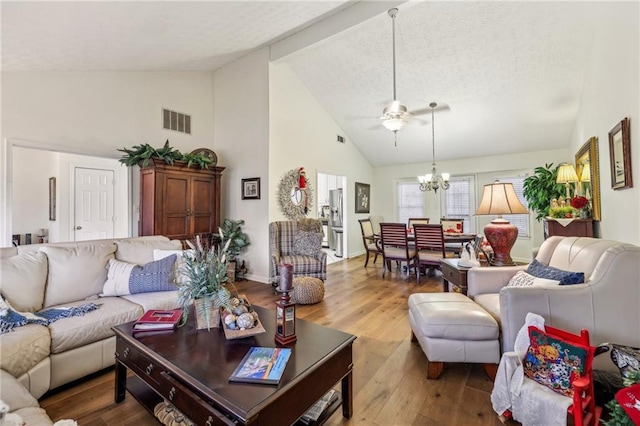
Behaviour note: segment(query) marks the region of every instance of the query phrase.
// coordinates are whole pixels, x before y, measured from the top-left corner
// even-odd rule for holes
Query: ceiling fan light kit
[[[432,173],[421,176],[418,176],[419,185],[419,189],[424,192],[433,190],[436,194],[439,188],[445,190],[449,189],[450,185],[449,181],[450,177],[450,173],[443,173],[439,176],[436,171],[435,156],[435,134],[434,113],[437,103],[433,102],[430,104],[432,119]]]
[[[395,34],[395,19],[398,12],[398,8],[393,8],[388,10],[388,14],[392,19],[392,54],[393,76],[393,101],[388,104],[383,110],[383,114],[380,118],[385,128],[395,133],[405,127],[410,116],[407,107],[399,102],[396,97],[396,85]]]

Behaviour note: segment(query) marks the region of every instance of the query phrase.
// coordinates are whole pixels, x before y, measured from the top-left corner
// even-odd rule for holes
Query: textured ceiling
[[[426,109],[432,100],[448,106],[449,110],[435,113],[436,159],[440,160],[568,147],[578,108],[599,8],[603,2],[475,2],[409,2],[402,5],[396,21],[397,47],[397,98],[412,110]],[[255,48],[280,39],[326,17],[327,22],[337,17],[331,15],[345,6],[346,1],[125,2],[2,2],[2,70],[213,70]],[[397,134],[397,148],[392,133],[383,128],[377,118],[392,95],[391,20],[385,12],[278,61],[288,64],[374,166],[431,161],[431,127],[429,114],[420,116]]]
[[[436,160],[450,159],[568,147],[577,112],[596,19],[598,3],[518,2],[413,2],[401,6],[396,21],[397,98],[411,110],[423,110],[433,101],[448,105],[450,110],[435,113]],[[385,13],[323,42],[299,52],[289,58],[288,62],[305,85],[375,165],[385,165],[431,161],[431,115],[421,116],[397,133],[397,147],[394,146],[393,134],[382,127],[379,117],[385,104],[392,99],[392,69],[391,18]]]

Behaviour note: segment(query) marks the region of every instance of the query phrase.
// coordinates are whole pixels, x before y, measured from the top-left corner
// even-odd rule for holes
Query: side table
[[[450,286],[452,291],[466,295],[467,293],[467,271],[471,268],[467,267],[458,266],[459,258],[445,258],[440,260],[441,266],[441,270],[443,278],[443,292],[450,292]]]

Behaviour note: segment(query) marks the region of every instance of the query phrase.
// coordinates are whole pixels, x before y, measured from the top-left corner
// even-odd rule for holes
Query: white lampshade
[[[496,180],[494,183],[485,185],[481,203],[475,214],[478,215],[492,215],[515,214],[528,214],[527,210],[520,202],[511,183],[503,183]]]
[[[583,166],[580,179],[581,182],[590,182],[591,180],[590,166]]]
[[[557,178],[556,183],[563,183],[578,182],[578,177],[575,169],[573,165],[567,163],[563,163],[558,167]]]
[[[407,120],[403,118],[399,117],[395,118],[389,118],[384,120],[383,122],[383,126],[387,129],[393,132],[401,130],[407,123]]]
[[[441,174],[443,181],[449,181],[450,177],[450,174],[448,173],[443,173]]]
[[[426,174],[425,177],[425,182],[430,182],[432,179],[433,175],[431,174]]]

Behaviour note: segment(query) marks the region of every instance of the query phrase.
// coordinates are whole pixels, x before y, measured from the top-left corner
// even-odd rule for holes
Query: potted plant
[[[225,219],[220,228],[221,245],[228,245],[229,265],[229,278],[231,282],[235,282],[235,278],[237,263],[236,258],[250,243],[247,234],[243,232],[242,227],[244,224],[244,220],[237,220]]]
[[[536,219],[539,221],[549,216],[550,200],[564,196],[565,188],[563,185],[556,182],[557,176],[557,166],[553,167],[553,163],[549,163],[542,167],[535,167],[533,175],[524,179],[523,186],[523,194],[527,200],[529,208],[537,213]]]
[[[232,240],[226,239],[225,245],[206,247],[197,235],[195,243],[187,242],[193,251],[183,256],[184,263],[182,271],[182,279],[178,281],[179,302],[183,309],[183,317],[182,324],[186,323],[189,306],[193,301],[198,321],[198,328],[205,328],[218,327],[219,319],[219,309],[222,307],[230,311],[232,307],[232,294],[226,286],[228,281],[227,270],[230,258],[229,249]]]

